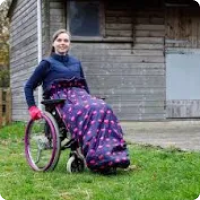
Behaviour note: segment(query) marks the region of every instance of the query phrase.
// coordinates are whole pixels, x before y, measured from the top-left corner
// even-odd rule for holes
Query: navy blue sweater
[[[37,67],[27,82],[24,88],[24,90],[28,107],[35,105],[35,101],[33,93],[34,91],[37,87],[38,86],[42,84],[43,90],[44,91],[49,87],[54,80],[58,79],[85,78],[82,67],[80,61],[73,57],[69,55],[64,55],[66,56],[55,54],[55,53],[48,57],[43,59]],[[87,84],[87,83],[85,80],[86,88],[86,89],[89,94],[89,90]]]

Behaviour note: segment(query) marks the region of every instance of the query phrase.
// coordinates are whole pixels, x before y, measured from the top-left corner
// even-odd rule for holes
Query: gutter
[[[37,58],[39,64],[42,59],[42,12],[41,14],[42,6],[42,0],[37,0],[37,39],[38,37],[37,43],[38,49],[37,53],[38,51]],[[38,108],[42,110],[42,103],[41,105],[42,97],[42,86],[39,86],[38,89]]]

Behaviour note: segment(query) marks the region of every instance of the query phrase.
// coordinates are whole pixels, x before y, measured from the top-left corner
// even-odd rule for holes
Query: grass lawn
[[[129,144],[130,155],[132,164],[137,166],[134,170],[128,171],[118,170],[116,175],[105,176],[91,173],[88,169],[84,173],[76,174],[67,174],[65,168],[66,159],[68,156],[69,151],[63,151],[58,165],[53,172],[41,173],[32,171],[26,162],[24,155],[24,146],[22,141],[24,133],[24,124],[20,123],[16,123],[0,129],[0,195],[6,200],[194,200],[200,195],[200,152],[184,152],[177,149],[162,149],[157,147],[145,146],[141,146],[134,144]]]

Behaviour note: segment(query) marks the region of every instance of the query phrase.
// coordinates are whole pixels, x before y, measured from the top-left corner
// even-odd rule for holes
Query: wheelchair
[[[65,99],[56,99],[52,100],[50,99],[46,99],[41,102],[45,107],[45,111],[42,112],[42,117],[38,120],[30,120],[27,125],[25,131],[25,137],[24,141],[25,145],[25,153],[26,159],[30,167],[35,171],[41,171],[45,172],[54,170],[58,162],[60,157],[61,151],[66,149],[70,149],[69,158],[66,165],[66,169],[68,173],[83,172],[86,166],[84,157],[81,152],[78,142],[71,138],[71,134],[70,133],[65,126],[57,111],[56,106],[61,106],[65,101]]]

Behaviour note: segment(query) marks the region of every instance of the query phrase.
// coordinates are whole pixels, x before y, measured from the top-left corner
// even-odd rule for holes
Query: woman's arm
[[[38,86],[42,84],[44,78],[50,66],[50,63],[46,61],[42,60],[35,70],[31,76],[26,83],[24,89],[26,100],[27,104],[29,108],[32,106],[36,105],[35,103],[34,94],[33,96],[34,91]]]

